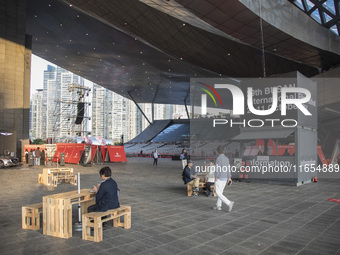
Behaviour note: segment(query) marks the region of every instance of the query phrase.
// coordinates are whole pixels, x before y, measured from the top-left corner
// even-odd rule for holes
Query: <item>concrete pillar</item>
[[[30,79],[31,57],[31,36],[26,35],[26,0],[0,0],[0,130],[11,130],[16,131],[18,141],[29,138],[29,123],[30,101]],[[16,147],[20,149],[21,145]]]

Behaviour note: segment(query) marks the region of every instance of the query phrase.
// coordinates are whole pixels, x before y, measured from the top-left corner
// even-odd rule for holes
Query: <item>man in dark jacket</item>
[[[94,185],[93,189],[96,193],[96,204],[92,205],[88,208],[88,212],[104,212],[108,210],[117,208],[120,206],[118,198],[118,187],[116,181],[114,181],[111,177],[111,170],[109,167],[105,167],[100,170],[100,175],[103,180],[103,182],[99,185],[99,188],[95,186]]]
[[[192,187],[193,192],[193,196],[196,197],[198,196],[199,186],[199,179],[196,174],[194,170],[193,168],[192,170],[193,163],[191,160],[187,160],[187,165],[184,170],[182,174],[183,180],[186,185],[191,185]]]

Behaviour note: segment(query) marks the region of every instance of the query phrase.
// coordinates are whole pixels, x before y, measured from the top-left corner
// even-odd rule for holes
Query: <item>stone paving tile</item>
[[[289,249],[291,248],[277,245],[273,245],[263,251],[257,254],[262,255],[277,254],[281,255],[282,254],[289,255],[295,254],[299,251],[295,249]]]
[[[90,254],[90,253],[78,246],[79,247],[74,247],[62,250],[63,251],[59,251],[59,254],[64,255],[79,255]]]
[[[108,164],[113,170],[113,176],[121,190],[120,203],[132,205],[132,228],[128,230],[109,227],[104,228],[104,240],[99,243],[81,240],[81,232],[73,232],[73,238],[65,239],[42,235],[42,230],[34,231],[21,229],[21,206],[40,202],[43,196],[77,189],[73,185],[62,183],[55,188],[47,187],[37,183],[37,178],[43,167],[23,167],[1,170],[0,180],[3,188],[3,195],[0,199],[0,254],[51,254],[55,255],[70,254],[124,254],[163,254],[241,254],[338,254],[340,249],[340,205],[326,200],[330,198],[340,198],[340,179],[319,180],[317,184],[313,183],[297,187],[254,183],[236,182],[225,190],[225,195],[236,203],[232,212],[228,213],[225,206],[223,211],[215,211],[211,209],[216,203],[216,198],[202,195],[195,199],[186,195],[186,188],[181,179],[181,170],[177,162],[161,158],[158,166],[153,168],[151,160],[129,158],[127,164],[123,163]],[[85,167],[70,164],[75,173],[80,172],[82,188],[90,188],[99,181],[98,172],[102,166]],[[77,221],[77,208],[73,207],[73,222]]]

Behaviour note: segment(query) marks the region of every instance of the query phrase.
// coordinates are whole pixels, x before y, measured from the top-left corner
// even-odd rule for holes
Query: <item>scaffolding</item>
[[[89,116],[88,109],[91,104],[89,101],[89,96],[91,88],[83,86],[78,84],[70,83],[68,86],[68,92],[62,96],[60,100],[54,100],[55,105],[53,117],[54,122],[53,129],[53,142],[55,143],[57,138],[64,138],[67,140],[64,142],[69,142],[74,139],[78,137],[86,136],[89,134],[88,129],[88,120],[92,120]]]

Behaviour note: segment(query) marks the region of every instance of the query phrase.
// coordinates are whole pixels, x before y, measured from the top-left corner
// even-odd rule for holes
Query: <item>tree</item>
[[[33,140],[32,144],[44,144],[47,143],[43,140],[39,138],[38,138],[34,140]]]

